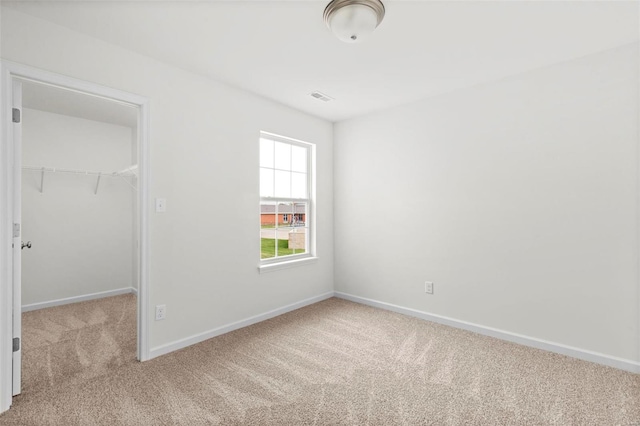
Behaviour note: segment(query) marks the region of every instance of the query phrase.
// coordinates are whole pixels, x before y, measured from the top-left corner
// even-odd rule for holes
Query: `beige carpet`
[[[0,416],[1,425],[339,425],[630,425],[640,423],[640,376],[450,328],[334,298],[144,363],[129,363],[113,369],[111,374],[98,376],[76,386],[60,383],[30,396],[28,392],[15,399],[12,411]]]
[[[30,394],[48,390],[76,386],[95,377],[111,373],[117,367],[136,361],[136,297],[132,294],[111,297],[23,313],[22,317],[23,325],[22,341],[23,355],[23,369],[22,392]]]

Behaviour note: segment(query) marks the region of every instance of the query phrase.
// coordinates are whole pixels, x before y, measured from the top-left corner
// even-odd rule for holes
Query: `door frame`
[[[14,307],[23,305],[21,297],[22,291],[21,283],[22,277],[21,263],[22,253],[22,231],[21,229],[17,238],[14,231],[12,245],[12,288],[13,292],[12,297],[13,304],[12,327],[12,334],[14,338],[22,336],[21,328],[22,320],[21,312],[18,312]],[[22,179],[21,167],[22,165],[22,125],[17,126],[11,125],[12,137],[12,153],[11,157],[13,166],[13,175],[12,173],[14,191],[12,191],[13,207],[13,217],[22,218],[21,210],[22,204],[21,196],[16,195],[21,191]],[[13,349],[12,358],[12,395],[18,395],[21,391],[22,349],[20,344],[18,350]],[[22,81],[12,78],[11,106],[22,111]],[[16,247],[20,243],[20,250]]]
[[[139,236],[138,257],[139,266],[138,277],[139,281],[137,301],[137,358],[141,361],[149,360],[149,288],[148,257],[149,247],[148,238],[149,150],[149,100],[145,97],[74,78],[9,61],[4,60],[0,62],[1,125],[0,160],[0,413],[10,408],[12,402],[13,314],[14,308],[12,263],[13,259],[12,241],[14,217],[14,193],[15,189],[13,155],[14,149],[12,117],[13,79],[29,80],[39,83],[51,85],[131,105],[138,108],[138,229]]]

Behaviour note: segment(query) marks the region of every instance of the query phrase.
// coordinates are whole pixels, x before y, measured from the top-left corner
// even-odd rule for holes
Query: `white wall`
[[[113,290],[132,287],[132,189],[123,180],[106,177],[101,179],[97,195],[94,194],[97,177],[56,173],[46,173],[44,183],[44,191],[40,193],[41,173],[23,170],[22,207],[22,236],[24,241],[32,240],[32,248],[23,250],[22,300],[25,305]],[[23,165],[112,172],[126,168],[131,164],[132,128],[24,108],[22,124],[23,134]]]
[[[159,322],[151,321],[151,348],[156,347],[332,290],[333,286],[332,124],[296,111],[265,99],[131,52],[7,8],[2,10],[2,58],[142,95],[150,99],[150,136],[151,198],[167,197],[167,212],[163,214],[150,213],[150,305],[167,304],[167,319]],[[259,246],[258,138],[261,130],[283,135],[317,144],[318,263],[262,274],[258,274]]]
[[[638,44],[633,44],[513,77],[336,124],[335,134],[335,284],[338,291],[634,361],[639,361],[638,214]],[[435,281],[435,295],[424,294],[424,281]]]

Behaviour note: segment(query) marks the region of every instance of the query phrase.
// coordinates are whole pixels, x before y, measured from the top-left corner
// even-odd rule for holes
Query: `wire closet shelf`
[[[120,178],[125,182],[133,189],[137,191],[137,187],[130,182],[125,178],[137,178],[137,164],[124,169],[112,172],[86,170],[36,166],[22,166],[23,171],[37,172],[41,173],[41,177],[40,192],[43,193],[44,189],[44,177],[46,173],[59,173],[79,175],[96,176],[97,178],[94,194],[97,194],[101,178],[103,177],[116,178]]]

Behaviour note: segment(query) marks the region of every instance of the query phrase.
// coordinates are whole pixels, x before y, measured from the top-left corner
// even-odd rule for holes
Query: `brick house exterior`
[[[301,204],[295,205],[295,212],[293,211],[294,206],[289,204],[280,204],[278,207],[278,226],[304,225],[306,222],[306,218],[305,205]],[[261,217],[260,224],[263,225],[273,226],[276,224],[275,211],[276,205],[261,204]]]

